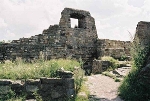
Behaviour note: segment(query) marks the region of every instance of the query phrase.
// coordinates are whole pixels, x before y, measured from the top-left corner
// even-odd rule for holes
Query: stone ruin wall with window
[[[35,59],[41,58],[41,57],[48,60],[52,59],[65,58],[72,58],[77,59],[81,58],[85,62],[84,66],[87,68],[92,66],[92,62],[94,58],[96,58],[107,55],[110,56],[117,56],[118,54],[129,55],[129,51],[128,47],[127,47],[130,42],[119,41],[104,39],[98,39],[97,34],[97,32],[94,19],[88,11],[78,10],[70,8],[66,8],[61,12],[61,16],[60,20],[59,25],[51,25],[48,29],[44,30],[42,34],[36,35],[29,38],[21,38],[18,40],[14,40],[10,43],[1,44],[0,48],[1,50],[0,56],[0,60],[7,59],[14,60],[17,58],[15,57],[20,57],[26,61],[29,62]],[[71,23],[70,18],[73,18],[78,20],[78,26],[74,28],[71,28]]]

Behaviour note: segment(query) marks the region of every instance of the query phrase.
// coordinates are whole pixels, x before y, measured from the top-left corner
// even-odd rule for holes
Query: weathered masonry
[[[142,21],[138,22],[138,24],[136,28],[136,31],[135,38],[137,38],[137,40],[141,43],[139,44],[147,45],[149,41],[150,35],[150,22],[149,22]]]
[[[95,58],[97,53],[95,52],[97,51],[96,47],[97,37],[97,33],[94,19],[90,14],[88,11],[78,10],[69,8],[65,8],[61,13],[61,18],[59,24],[60,25],[51,25],[48,29],[44,30],[42,34],[36,35],[29,38],[21,38],[18,40],[14,40],[9,44],[5,45],[5,51],[2,52],[2,57],[5,55],[7,59],[10,59],[15,60],[17,56],[18,57],[25,59],[25,61],[30,61],[33,59],[38,58],[42,55],[45,59],[50,60],[48,59],[68,58],[68,57],[77,59],[82,58],[83,61],[86,61],[86,65],[87,65],[91,64],[93,59]],[[71,25],[70,18],[73,18],[78,19],[78,26],[75,28],[71,28]]]
[[[3,101],[4,101],[5,97],[6,99],[9,93],[10,95],[10,91],[13,91],[15,94],[15,96],[20,96],[21,94],[25,94],[26,96],[25,100],[26,99],[36,99],[36,96],[40,97],[40,100],[37,101],[44,101],[68,101],[68,97],[70,99],[74,97],[75,95],[75,90],[74,79],[73,79],[71,74],[67,72],[62,72],[61,76],[63,77],[61,78],[45,78],[43,77],[39,79],[35,79],[19,80],[15,80],[15,81],[7,79],[0,79],[0,100],[2,101],[1,97],[2,99],[3,97]]]
[[[97,42],[97,55],[98,57],[109,56],[113,57],[113,58],[121,60],[121,58],[126,58],[128,61],[130,58],[130,54],[131,42],[129,41],[120,41],[116,40],[102,39],[98,39]]]
[[[114,55],[118,52],[122,52],[123,54],[128,55],[128,50],[126,50],[126,46],[122,46],[124,45],[128,45],[128,42],[115,41],[107,40],[102,40],[98,39],[97,34],[97,32],[94,19],[88,11],[78,10],[70,8],[66,8],[61,12],[61,16],[60,20],[59,25],[50,25],[49,29],[44,30],[42,34],[36,35],[29,38],[21,38],[18,40],[14,40],[10,43],[1,44],[0,47],[0,60],[3,62],[4,59],[9,59],[15,61],[16,57],[20,57],[25,60],[25,61],[30,62],[35,59],[37,59],[41,57],[47,60],[53,59],[64,58],[68,58],[78,59],[83,58],[81,59],[85,62],[84,67],[87,68],[91,69],[93,59],[98,57],[101,56],[107,55],[109,56]],[[71,18],[77,19],[78,21],[78,26],[75,26],[75,28],[71,28]],[[119,44],[121,44],[121,51],[116,48],[118,45],[120,48]],[[110,48],[106,47],[110,45]],[[114,45],[116,45],[115,49]],[[112,48],[114,49],[109,49]],[[105,51],[108,50],[107,52]]]

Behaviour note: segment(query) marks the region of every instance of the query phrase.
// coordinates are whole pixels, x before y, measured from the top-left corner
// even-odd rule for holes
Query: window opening
[[[78,19],[70,18],[71,20],[71,28],[78,28]]]

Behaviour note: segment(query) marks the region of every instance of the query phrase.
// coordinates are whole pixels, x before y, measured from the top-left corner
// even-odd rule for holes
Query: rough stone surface
[[[66,79],[65,76],[62,77],[64,78],[45,78],[45,77],[36,80],[32,79],[24,80],[24,82],[23,82],[20,80],[13,81],[5,79],[0,80],[0,98],[4,98],[2,97],[5,96],[13,91],[16,95],[17,96],[22,95],[20,94],[24,94],[26,95],[26,99],[35,99],[37,95],[42,98],[43,101],[63,101],[68,98],[71,98],[75,96],[75,90],[74,79],[72,78],[68,78],[68,75]],[[66,75],[67,75],[66,71],[64,75]],[[68,72],[69,74],[71,73],[69,72]]]
[[[140,21],[137,26],[136,29],[135,40],[133,41],[137,41],[141,48],[142,46],[143,50],[144,48],[148,48],[150,44],[149,45],[150,41],[150,22]],[[145,58],[143,59],[144,63],[143,62],[142,67],[143,68],[139,69],[140,70],[137,77],[139,80],[139,82],[141,82],[145,85],[150,85],[150,52],[148,49],[148,52]],[[147,89],[145,90],[149,91],[149,86],[147,86],[143,89]]]
[[[69,8],[63,8],[65,9],[61,12],[61,16],[60,20],[59,25],[52,25],[47,29],[43,30],[43,33],[38,35],[32,36],[29,38],[21,38],[18,40],[14,40],[10,43],[5,43],[0,45],[0,62],[4,63],[5,61],[4,60],[8,59],[14,61],[15,61],[17,57],[21,57],[25,62],[34,62],[35,59],[42,58],[46,60],[62,58],[70,58],[77,59],[81,58],[85,63],[84,62],[84,67],[85,71],[87,68],[91,73],[92,63],[93,59],[103,56],[110,56],[114,57],[119,58],[122,56],[130,56],[128,47],[130,43],[130,42],[112,40],[102,39],[98,39],[97,34],[97,32],[94,19],[88,11],[80,10]],[[78,24],[75,28],[71,28],[71,22],[70,18],[78,19]]]
[[[141,21],[139,22],[138,23],[136,29],[136,31],[135,38],[133,39],[138,40],[138,42],[142,45],[140,46],[144,45],[148,45],[150,38],[150,22]]]
[[[6,44],[0,45],[0,47],[4,47],[3,48],[0,53],[0,57],[2,61],[6,55],[6,59],[10,59],[14,62],[17,57],[21,57],[24,61],[28,62],[32,62],[32,60],[40,58],[43,58],[48,60],[53,59],[64,58],[68,58],[68,57],[76,59],[82,58],[82,60],[87,62],[84,64],[92,64],[92,59],[96,58],[97,52],[96,44],[97,40],[97,32],[94,19],[88,11],[78,10],[70,8],[66,8],[61,12],[61,16],[60,20],[59,25],[50,25],[49,29],[44,30],[42,34],[36,35],[29,38],[21,38],[18,40],[13,40],[10,44]],[[78,26],[75,28],[71,28],[71,25],[70,18],[78,19]]]
[[[93,61],[92,72],[94,74],[101,73],[107,70],[107,68],[112,64],[108,61],[106,61],[98,60],[94,59]]]
[[[97,44],[97,56],[99,57],[106,56],[110,56],[116,59],[122,59],[120,58],[124,57],[128,60],[130,60],[130,55],[131,57],[130,53],[131,43],[130,41],[119,41],[115,40],[103,39],[98,39]]]

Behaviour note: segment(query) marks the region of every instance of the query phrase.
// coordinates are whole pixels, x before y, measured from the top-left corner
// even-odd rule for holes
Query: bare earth
[[[90,97],[91,95],[90,101],[124,101],[120,99],[117,95],[117,91],[120,84],[120,82],[115,82],[112,78],[99,74],[98,75],[94,75],[86,77],[88,78],[88,81],[86,83],[88,86],[90,93]]]

